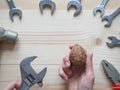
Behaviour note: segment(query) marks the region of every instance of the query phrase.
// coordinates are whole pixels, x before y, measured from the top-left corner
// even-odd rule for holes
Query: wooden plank
[[[115,48],[111,49],[106,46],[106,41],[110,41],[107,38],[108,36],[113,35],[119,38],[120,38],[120,28],[119,30],[120,22],[120,15],[116,17],[112,24],[113,25],[109,28],[105,28],[104,25],[107,22],[101,22],[101,18],[99,18],[99,13],[95,16],[93,16],[93,8],[99,4],[101,0],[82,0],[83,9],[81,13],[78,17],[73,17],[74,10],[73,9],[68,12],[66,9],[67,4],[69,0],[52,0],[56,2],[57,7],[55,12],[53,16],[51,16],[51,12],[48,8],[44,10],[44,15],[40,15],[39,5],[38,7],[39,2],[38,0],[34,0],[34,2],[33,2],[29,0],[15,0],[15,4],[22,9],[23,13],[23,16],[21,22],[17,16],[14,16],[14,22],[11,22],[8,11],[9,11],[9,8],[6,1],[2,0],[0,0],[0,26],[5,28],[6,29],[10,29],[15,31],[19,33],[19,37],[17,42],[15,43],[17,44],[12,44],[8,42],[2,42],[0,45],[0,87],[1,89],[5,87],[11,80],[18,80],[20,83],[20,76],[19,65],[20,61],[26,57],[34,55],[39,56],[36,60],[32,62],[32,65],[36,71],[37,72],[46,66],[48,67],[48,71],[44,80],[45,84],[43,88],[40,88],[36,85],[30,89],[37,90],[54,90],[52,89],[59,90],[66,90],[65,82],[58,77],[58,69],[62,62],[62,58],[67,54],[69,53],[69,45],[75,43],[73,44],[78,43],[80,44],[89,51],[92,51],[94,55],[93,57],[93,61],[95,77],[95,81],[94,88],[93,90],[104,90],[108,88],[111,88],[111,83],[106,76],[101,65],[101,59],[105,59],[112,63],[117,69],[118,70],[120,70],[119,62],[120,58],[119,54],[120,48]],[[109,0],[108,4],[106,6],[106,13],[104,14],[109,14],[115,10],[120,4],[119,0]]]
[[[62,88],[62,90],[66,90],[65,87],[65,82],[61,79],[60,78],[58,75],[58,67],[59,69],[60,65],[36,65],[32,64],[32,66],[37,73],[45,67],[47,67],[48,68],[47,73],[43,81],[44,83],[44,88],[43,86],[42,90],[47,90],[53,88],[59,90]],[[15,80],[19,81],[20,83],[20,74],[19,65],[1,65],[0,72],[1,73],[0,78],[0,87],[2,88],[6,86],[10,81]],[[109,80],[105,80],[107,79],[104,72],[99,64],[96,65],[95,63],[96,67],[95,65],[96,69],[95,67],[95,75],[96,77],[94,90],[98,90],[102,89],[103,90],[104,88],[108,88],[110,87],[110,83]],[[34,87],[32,88],[34,89],[39,89],[37,85]],[[102,72],[99,72],[100,71]]]

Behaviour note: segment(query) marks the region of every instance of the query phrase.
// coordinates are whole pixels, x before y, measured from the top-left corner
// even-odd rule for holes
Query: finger
[[[68,78],[71,74],[72,73],[70,60],[69,59],[69,55],[67,55],[63,58],[63,62],[62,67],[64,71],[68,76]]]
[[[93,57],[93,53],[87,53],[87,57],[86,66],[86,72],[91,72],[89,71],[93,72],[93,63],[92,59]]]
[[[8,85],[4,90],[11,90],[18,89],[20,85],[17,81],[13,81],[9,84]]]
[[[72,44],[69,46],[70,51],[75,45],[73,44]]]
[[[63,70],[61,66],[59,69],[59,76],[64,80],[68,80],[68,76],[67,75]]]

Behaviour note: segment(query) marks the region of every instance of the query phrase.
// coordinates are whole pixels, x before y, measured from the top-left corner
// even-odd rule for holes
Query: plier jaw
[[[29,90],[29,88],[33,86],[33,85],[37,83],[41,88],[43,86],[43,82],[42,82],[45,75],[47,71],[47,70],[46,66],[42,71],[37,74],[36,73],[33,69],[30,64],[36,57],[37,56],[33,56],[26,58],[23,60],[22,61],[20,64],[21,75],[22,81],[20,88],[17,90]]]
[[[112,64],[105,60],[101,60],[103,61],[101,62],[104,70],[105,70],[105,71],[107,75],[109,79],[110,77],[111,82],[112,80],[113,86],[112,85],[113,89],[114,90],[120,90],[120,75],[118,71],[116,69]]]

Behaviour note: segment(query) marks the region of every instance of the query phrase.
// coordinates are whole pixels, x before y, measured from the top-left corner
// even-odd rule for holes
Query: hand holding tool
[[[94,16],[95,16],[98,11],[102,14],[100,16],[102,17],[104,14],[105,10],[104,10],[106,3],[107,5],[108,0],[102,0],[100,4],[99,6],[98,4],[98,6],[94,8],[93,12]]]
[[[4,28],[0,27],[0,41],[7,40],[17,41],[16,40],[18,36],[18,33],[10,30],[5,30]]]
[[[47,70],[47,68],[45,68],[40,72],[37,74],[36,73],[30,65],[30,64],[36,57],[37,56],[33,56],[23,59],[21,63],[20,64],[21,75],[22,81],[20,88],[17,90],[29,90],[29,88],[33,86],[33,85],[37,83],[41,88],[43,86],[43,82],[42,82]]]
[[[13,0],[7,0],[8,4],[10,8],[9,14],[12,21],[13,21],[13,15],[16,15],[16,13],[19,17],[20,20],[22,17],[22,12],[19,8],[18,10],[14,4]]]
[[[56,7],[55,3],[53,1],[49,0],[41,0],[39,4],[40,9],[42,14],[43,14],[43,10],[45,5],[47,5],[51,7],[51,14],[53,14]]]
[[[107,38],[113,41],[111,43],[107,42],[106,43],[108,47],[112,48],[118,46],[119,48],[120,44],[120,40],[118,39],[114,36],[110,36]]]
[[[116,90],[120,90],[120,75],[118,71],[116,69],[112,64],[105,60],[101,60],[103,61],[101,62],[104,69],[108,77],[109,79],[110,77],[110,79],[114,85],[113,84],[113,89]]]
[[[75,16],[79,15],[82,9],[81,0],[70,0],[67,6],[67,10],[69,10],[73,5],[76,9],[76,10],[74,14],[74,16]]]
[[[119,14],[120,14],[120,6],[119,8],[112,13],[112,14],[104,16],[102,19],[102,21],[107,20],[109,22],[103,26],[108,27],[110,27],[114,18]]]

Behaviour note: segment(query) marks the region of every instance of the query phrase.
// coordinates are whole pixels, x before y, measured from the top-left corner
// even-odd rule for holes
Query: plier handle
[[[116,84],[115,84],[111,87],[113,87],[113,90],[120,90],[120,83]]]

